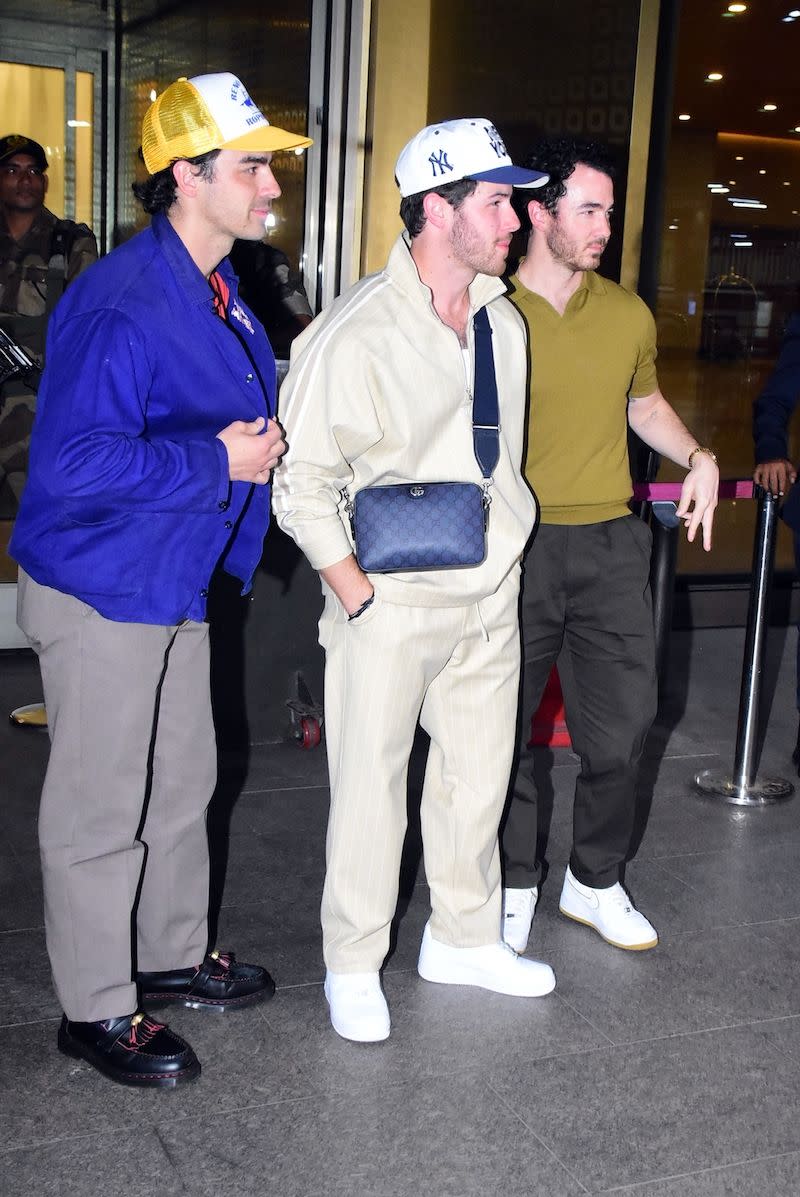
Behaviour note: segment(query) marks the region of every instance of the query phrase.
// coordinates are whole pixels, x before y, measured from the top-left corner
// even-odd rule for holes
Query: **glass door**
[[[57,216],[82,222],[93,228],[99,236],[100,213],[96,210],[95,155],[95,71],[79,69],[76,52],[54,53],[45,53],[39,62],[0,60],[0,109],[4,114],[4,133],[13,132],[29,137],[43,145],[48,163],[45,207]],[[0,649],[22,647],[27,643],[16,625],[16,565],[8,555],[7,549],[25,480],[29,438],[36,396],[20,382],[9,380],[0,391],[0,619]],[[5,299],[0,288],[0,325],[24,345],[23,324],[14,323],[18,303]],[[24,346],[35,351],[38,346]]]

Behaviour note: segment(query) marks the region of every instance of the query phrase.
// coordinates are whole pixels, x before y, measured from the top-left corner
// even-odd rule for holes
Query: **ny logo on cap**
[[[449,162],[446,150],[439,150],[441,151],[431,153],[428,160],[432,168],[433,177],[436,178],[438,174],[443,176],[446,171],[452,171],[453,167]]]
[[[508,157],[505,145],[499,133],[495,127],[493,125],[484,127],[488,137],[490,145],[498,157]]]

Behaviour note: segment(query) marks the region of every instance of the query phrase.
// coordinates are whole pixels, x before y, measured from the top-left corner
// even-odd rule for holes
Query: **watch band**
[[[704,446],[696,445],[689,454],[687,459],[689,469],[691,469],[694,456],[699,453],[709,456],[714,463],[717,464],[717,457],[711,448]]]

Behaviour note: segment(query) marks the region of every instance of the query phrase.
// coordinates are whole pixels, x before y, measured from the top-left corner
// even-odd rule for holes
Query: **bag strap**
[[[487,311],[484,306],[475,314],[473,323],[475,335],[475,372],[473,392],[473,441],[474,453],[485,480],[490,479],[499,459],[499,412],[491,327]]]

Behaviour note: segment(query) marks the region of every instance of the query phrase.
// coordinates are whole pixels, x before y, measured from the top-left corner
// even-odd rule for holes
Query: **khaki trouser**
[[[36,583],[20,570],[18,619],[40,661],[52,745],[40,806],[39,833],[44,888],[46,937],[55,986],[64,1012],[70,1020],[93,1021],[128,1014],[137,1008],[134,972],[188,967],[200,962],[206,950],[209,876],[205,812],[216,781],[216,754],[209,693],[208,625],[188,622],[173,627],[111,622],[81,601]]]
[[[437,940],[456,946],[478,946],[500,940],[501,885],[497,833],[506,793],[514,742],[519,672],[518,590],[520,573],[515,569],[496,594],[468,607],[405,607],[377,598],[364,615],[350,624],[338,600],[329,594],[320,624],[320,640],[326,650],[325,711],[331,787],[331,806],[327,844],[327,870],[322,905],[324,956],[329,970],[342,973],[378,971],[386,954],[397,900],[401,854],[406,824],[407,770],[417,719],[431,739],[421,807],[425,868],[431,894],[431,932]]]

